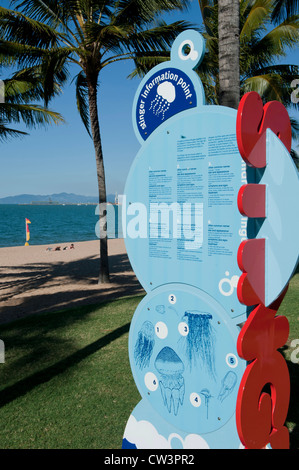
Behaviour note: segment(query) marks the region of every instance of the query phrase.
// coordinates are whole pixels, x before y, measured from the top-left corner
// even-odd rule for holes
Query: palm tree
[[[218,0],[218,27],[219,49],[219,104],[237,109],[240,101],[240,70],[239,59],[240,55],[239,36],[239,0]]]
[[[240,67],[239,63],[240,55],[240,0],[218,0],[218,27],[219,49],[219,104],[237,109],[240,99],[240,89],[239,85],[240,77]],[[274,25],[298,13],[299,0],[274,0],[272,8],[271,19]],[[251,2],[256,4],[258,8],[263,7],[262,2]]]
[[[83,122],[93,141],[96,161],[99,198],[100,204],[106,204],[106,189],[104,165],[99,119],[98,87],[101,70],[117,61],[126,60],[134,60],[139,73],[153,66],[169,57],[168,49],[179,32],[191,26],[187,22],[180,21],[167,25],[161,18],[162,14],[177,9],[183,9],[188,5],[188,0],[56,0],[13,0],[11,5],[16,5],[16,11],[3,10],[2,23],[7,41],[17,42],[28,49],[33,48],[29,59],[34,62],[34,52],[37,56],[36,61],[42,66],[44,74],[44,89],[46,101],[52,95],[54,86],[53,71],[73,70],[74,64],[79,70],[75,77],[77,107]],[[100,271],[99,282],[109,282],[108,251],[106,231],[100,241]],[[104,213],[100,210],[100,226],[102,226]],[[18,56],[18,60],[29,56],[24,53]],[[40,55],[38,49],[42,49],[44,54]]]
[[[298,104],[292,103],[290,98],[292,91],[291,85],[293,78],[299,75],[299,69],[297,65],[279,63],[289,49],[297,46],[299,38],[299,13],[290,15],[286,13],[296,11],[295,5],[297,0],[281,2],[268,0],[240,0],[239,34],[240,56],[240,95],[250,91],[257,91],[265,102],[273,100],[277,100],[281,102],[288,108],[292,107],[298,109]],[[220,45],[218,34],[218,0],[199,0],[203,19],[204,30],[202,33],[206,40],[207,53],[200,69],[199,74],[203,82],[208,103],[220,104],[220,90],[218,68],[218,56]],[[291,118],[293,137],[297,137],[299,129],[297,121]]]

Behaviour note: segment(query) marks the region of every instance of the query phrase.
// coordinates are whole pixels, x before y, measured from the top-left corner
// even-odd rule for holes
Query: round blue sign
[[[150,77],[144,85],[139,95],[136,110],[136,120],[139,132],[145,141],[153,131],[162,123],[174,115],[180,112],[197,106],[197,99],[195,90],[192,82],[188,76],[181,70],[171,67],[160,70]]]
[[[156,289],[147,295],[139,305],[132,320],[129,341],[129,353],[131,366],[135,381],[141,395],[159,414],[163,419],[177,428],[190,433],[208,433],[216,430],[223,426],[234,414],[236,399],[240,381],[245,369],[245,361],[239,358],[236,349],[238,330],[219,303],[200,289],[182,284],[167,284]]]

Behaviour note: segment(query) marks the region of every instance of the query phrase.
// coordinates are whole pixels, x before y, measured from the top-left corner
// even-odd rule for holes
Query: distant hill
[[[23,194],[19,195],[0,198],[0,204],[28,204],[41,202],[44,203],[48,203],[73,204],[77,204],[98,203],[98,197],[77,195],[72,193],[67,193],[63,192],[63,193],[47,195],[41,195]],[[108,202],[115,202],[115,195],[110,193],[107,197]]]

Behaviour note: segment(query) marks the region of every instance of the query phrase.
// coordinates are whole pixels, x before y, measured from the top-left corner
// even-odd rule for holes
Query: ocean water
[[[19,246],[24,245],[26,241],[25,220],[26,218],[30,220],[31,224],[29,224],[30,236],[29,245],[40,245],[60,243],[69,243],[81,241],[97,240],[96,227],[99,217],[96,213],[96,205],[0,205],[0,247]],[[108,237],[113,238],[117,237],[117,226],[116,232],[109,230],[111,217],[114,217],[114,210],[117,210],[117,206],[113,206],[114,209],[108,213]],[[117,225],[117,216],[116,218],[116,227]]]

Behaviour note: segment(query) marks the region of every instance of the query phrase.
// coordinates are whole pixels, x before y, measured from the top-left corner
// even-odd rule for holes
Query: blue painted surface
[[[268,306],[280,295],[289,281],[296,267],[298,261],[299,243],[298,235],[299,231],[298,204],[299,194],[299,188],[298,171],[295,166],[293,161],[284,145],[278,137],[269,129],[267,129],[266,150],[266,158],[267,164],[265,169],[257,171],[260,173],[259,184],[266,184],[266,217],[262,222],[257,232],[256,238],[266,238],[265,273],[265,305]]]

